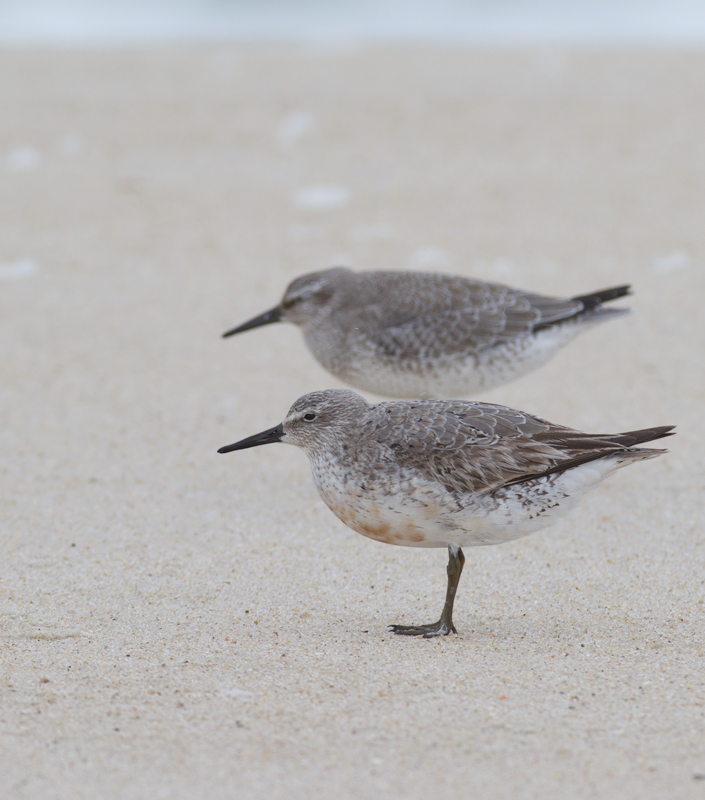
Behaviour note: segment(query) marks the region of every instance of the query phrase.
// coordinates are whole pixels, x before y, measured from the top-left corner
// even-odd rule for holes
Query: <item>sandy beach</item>
[[[705,798],[705,548],[702,530],[705,374],[705,51],[388,47],[208,47],[0,50],[0,386],[2,503],[0,509],[0,796],[7,799],[192,798],[226,799],[486,798]],[[562,296],[632,282],[631,315],[585,333],[544,368],[484,398],[596,433],[677,423],[667,456],[623,470],[585,498],[576,514],[546,531],[501,547],[470,549],[454,612],[459,636],[417,641],[388,634],[387,623],[428,622],[441,609],[447,553],[378,545],[343,526],[318,499],[303,452],[280,445],[223,456],[216,448],[277,424],[301,393],[340,385],[316,364],[295,328],[277,325],[222,341],[221,332],[274,305],[293,276],[337,263],[362,268],[444,270]]]

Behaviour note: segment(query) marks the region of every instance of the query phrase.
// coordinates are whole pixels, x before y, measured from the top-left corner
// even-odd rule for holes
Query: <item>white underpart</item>
[[[546,527],[572,511],[582,496],[616,470],[632,461],[633,457],[626,452],[622,455],[610,455],[556,474],[483,494],[452,494],[438,484],[420,479],[418,475],[401,471],[394,482],[371,478],[363,490],[358,481],[346,479],[328,458],[313,459],[311,464],[314,480],[321,496],[334,513],[350,527],[366,536],[386,543],[418,547],[443,547],[451,545],[466,547],[498,544],[520,538]]]
[[[572,320],[562,324],[552,326],[536,333],[528,333],[504,343],[489,347],[476,353],[422,357],[413,365],[406,365],[397,358],[383,359],[362,342],[359,348],[352,348],[354,356],[345,370],[336,370],[329,360],[308,341],[309,346],[323,366],[348,383],[381,396],[391,396],[401,398],[460,398],[467,397],[519,378],[549,361],[555,353],[591,324],[587,321]]]
[[[620,460],[615,456],[609,456],[573,468],[560,473],[522,484],[517,484],[491,494],[477,498],[471,524],[466,526],[453,543],[463,546],[473,546],[498,544],[520,538],[551,525],[557,520],[571,513],[585,493],[594,488],[617,469],[628,464],[628,459]]]

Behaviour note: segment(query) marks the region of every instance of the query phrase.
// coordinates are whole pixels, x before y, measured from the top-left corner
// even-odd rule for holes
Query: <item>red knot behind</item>
[[[462,277],[418,272],[358,272],[339,267],[300,276],[289,285],[279,305],[225,333],[226,337],[279,321],[292,322],[301,328],[308,348],[324,368],[348,385],[383,396],[407,398],[430,397],[466,397],[513,380],[546,363],[562,347],[582,331],[599,322],[629,313],[627,308],[605,308],[602,304],[629,294],[629,285],[620,286],[570,298],[556,298]]]

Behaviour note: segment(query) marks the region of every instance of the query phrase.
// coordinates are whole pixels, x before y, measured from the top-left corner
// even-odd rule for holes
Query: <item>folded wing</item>
[[[447,401],[413,401],[406,403],[380,404],[377,425],[371,434],[378,443],[389,449],[391,458],[399,465],[413,468],[452,492],[482,493],[556,473],[605,456],[625,451],[639,444],[671,435],[673,426],[663,426],[619,434],[590,434],[563,427],[515,410],[490,404]]]

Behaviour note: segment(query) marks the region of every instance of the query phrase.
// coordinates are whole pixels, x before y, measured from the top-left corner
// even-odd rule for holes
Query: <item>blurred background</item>
[[[702,611],[705,549],[702,545],[705,237],[705,3],[685,0],[274,2],[0,0],[0,638],[4,693],[0,718],[0,796],[11,798],[171,797],[246,798],[437,798],[696,797],[705,773]],[[274,305],[294,276],[337,263],[360,269],[443,270],[564,297],[631,282],[634,314],[583,334],[541,369],[485,398],[585,430],[614,431],[677,423],[668,456],[626,470],[589,495],[572,518],[525,540],[469,553],[454,619],[462,635],[437,643],[390,640],[386,623],[425,620],[444,592],[445,553],[379,546],[346,528],[319,501],[303,453],[283,446],[220,456],[216,448],[279,423],[294,399],[307,391],[341,385],[314,362],[296,329],[277,324],[223,341],[220,333]]]
[[[698,0],[487,0],[261,0],[59,0],[1,0],[0,5],[0,41],[13,42],[87,43],[148,42],[173,40],[246,41],[410,41],[510,43],[549,41],[567,43],[606,42],[699,43],[705,41],[705,6]]]

